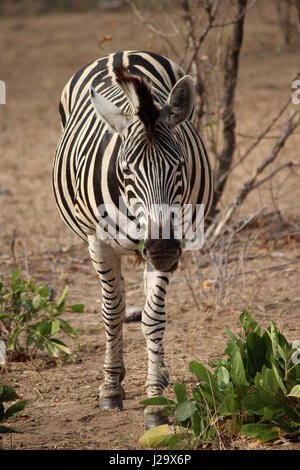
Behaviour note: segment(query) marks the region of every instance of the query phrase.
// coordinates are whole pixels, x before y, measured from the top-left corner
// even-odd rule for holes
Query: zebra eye
[[[121,166],[122,168],[123,174],[128,175],[132,174],[131,173],[131,171],[126,162],[123,162]]]
[[[181,170],[184,165],[184,161],[185,160],[181,159],[177,166],[178,170]]]

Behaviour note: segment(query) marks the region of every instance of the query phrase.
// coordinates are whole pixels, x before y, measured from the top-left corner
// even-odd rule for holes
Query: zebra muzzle
[[[176,239],[166,240],[153,240],[149,239],[145,241],[145,243],[142,252],[143,257],[149,262],[150,262],[155,269],[159,271],[166,272],[172,272],[176,270],[178,266],[179,259],[182,252],[180,243]]]

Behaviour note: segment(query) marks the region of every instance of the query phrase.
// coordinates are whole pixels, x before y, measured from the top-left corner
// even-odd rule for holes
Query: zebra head
[[[173,208],[181,207],[184,195],[187,193],[188,185],[187,151],[175,128],[190,116],[193,109],[195,94],[193,81],[191,77],[187,75],[178,80],[163,103],[154,94],[149,83],[142,76],[134,76],[126,74],[122,68],[115,69],[116,82],[127,98],[130,108],[118,108],[114,103],[91,88],[91,96],[96,113],[112,132],[117,132],[122,141],[118,158],[117,168],[118,178],[120,182],[120,191],[124,196],[127,205],[133,212],[144,228],[144,245],[142,251],[143,257],[152,264],[155,269],[164,272],[174,271],[177,267],[181,252],[181,245],[174,226],[174,215]]]

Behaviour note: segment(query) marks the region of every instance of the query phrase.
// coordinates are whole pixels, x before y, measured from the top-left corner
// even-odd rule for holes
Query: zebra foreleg
[[[122,402],[125,397],[125,393],[121,385],[121,382],[125,375],[125,369],[122,356],[122,325],[125,318],[125,293],[123,279],[121,273],[121,262],[120,258],[111,247],[101,241],[94,236],[88,236],[90,255],[94,266],[99,276],[102,287],[102,316],[106,332],[106,352],[104,366],[104,381],[99,388],[99,405],[101,409],[123,408]]]
[[[169,384],[169,374],[164,362],[163,337],[166,319],[165,306],[165,299],[166,291],[169,280],[169,274],[157,271],[149,264],[147,264],[144,275],[146,301],[142,316],[142,330],[146,340],[148,355],[148,373],[146,385],[147,394],[149,398],[162,395],[164,388]],[[161,406],[146,406],[144,413],[145,423],[145,428],[148,429],[168,422],[168,417],[161,415]]]

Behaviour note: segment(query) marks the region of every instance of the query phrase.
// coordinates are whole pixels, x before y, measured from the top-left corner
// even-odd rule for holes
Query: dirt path
[[[76,361],[54,366],[43,362],[9,363],[8,372],[0,380],[15,387],[29,403],[22,416],[13,424],[25,434],[5,436],[0,443],[4,449],[141,449],[138,439],[143,433],[143,408],[139,403],[145,396],[144,385],[146,377],[146,350],[139,323],[126,324],[124,328],[124,354],[127,372],[124,384],[127,395],[123,412],[103,412],[98,409],[98,387],[101,380],[105,339],[99,312],[100,297],[98,281],[89,260],[87,248],[74,238],[61,221],[55,208],[50,181],[53,156],[60,132],[57,108],[60,93],[67,79],[83,65],[108,52],[123,49],[150,48],[163,53],[161,44],[147,33],[128,12],[1,19],[0,40],[2,45],[0,78],[7,83],[7,104],[0,109],[1,154],[0,190],[8,190],[0,195],[1,218],[0,255],[1,271],[7,276],[15,267],[54,288],[56,297],[69,284],[69,303],[85,303],[85,314],[68,314],[65,319],[81,331],[76,343],[71,345]],[[238,317],[245,307],[264,326],[269,326],[271,319],[283,329],[285,335],[291,342],[300,336],[299,312],[300,300],[299,242],[296,238],[273,240],[272,235],[277,230],[273,226],[253,229],[252,237],[259,229],[260,236],[249,251],[255,257],[244,261],[243,275],[231,280],[226,287],[222,306],[217,304],[213,289],[207,289],[205,297],[200,297],[203,281],[216,278],[216,268],[210,264],[198,272],[192,256],[188,257],[189,271],[179,268],[170,284],[168,299],[168,321],[165,339],[165,351],[172,382],[191,384],[192,378],[188,371],[188,361],[195,359],[206,361],[221,354],[226,344],[225,325],[235,332],[239,331]],[[278,37],[275,21],[263,10],[260,15],[251,11],[246,27],[245,47],[243,51],[237,101],[239,132],[259,132],[261,123],[269,120],[289,93],[291,81],[297,71],[298,57],[293,48],[277,53],[275,47]],[[299,176],[285,173],[271,194],[270,186],[250,197],[244,210],[250,212],[269,204],[275,191],[277,204],[289,221],[299,215]],[[140,305],[143,299],[142,266],[135,266],[126,257],[123,268],[127,285],[127,306]],[[248,163],[239,169],[229,183],[226,192],[227,201],[261,156],[257,151]],[[299,159],[299,134],[289,142],[280,162]],[[235,439],[227,443],[227,448],[273,448],[242,439]],[[274,142],[267,139],[259,152],[268,152]],[[101,48],[97,44],[106,34],[113,38]],[[299,448],[299,444],[281,444],[277,448]],[[188,272],[192,280],[192,292],[186,280]],[[271,268],[289,262],[280,270]],[[13,260],[11,244],[15,239]],[[198,308],[193,298],[193,293],[197,296]]]

